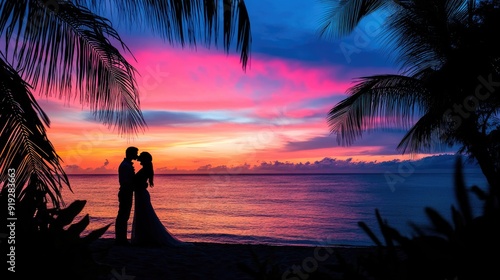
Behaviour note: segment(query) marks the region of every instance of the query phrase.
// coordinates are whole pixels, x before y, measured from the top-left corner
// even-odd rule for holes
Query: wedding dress
[[[131,243],[135,245],[154,246],[167,246],[171,247],[173,246],[177,247],[179,246],[190,245],[190,243],[186,243],[179,240],[175,237],[167,230],[158,217],[151,203],[150,195],[147,189],[148,185],[147,178],[142,169],[135,174],[136,183],[135,194],[135,205],[132,229]]]

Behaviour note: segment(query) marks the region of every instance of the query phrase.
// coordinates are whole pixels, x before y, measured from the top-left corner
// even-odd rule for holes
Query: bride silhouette
[[[132,227],[131,243],[135,245],[148,246],[177,246],[190,245],[190,243],[183,242],[172,236],[159,219],[151,203],[150,195],[147,189],[148,186],[153,187],[154,185],[154,174],[151,154],[147,152],[142,152],[137,159],[143,167],[135,174],[134,180],[135,188],[135,205],[133,222]]]

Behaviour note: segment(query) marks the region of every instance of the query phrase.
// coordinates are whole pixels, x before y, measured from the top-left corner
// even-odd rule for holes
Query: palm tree
[[[350,145],[369,130],[391,127],[400,127],[409,129],[397,147],[400,152],[413,154],[432,151],[443,145],[447,146],[460,145],[459,153],[465,153],[476,159],[491,187],[499,193],[500,161],[497,149],[500,143],[498,135],[499,130],[498,117],[500,102],[497,90],[500,79],[500,49],[496,39],[498,35],[500,8],[499,1],[419,0],[396,1],[390,0],[345,0],[328,9],[320,28],[322,36],[342,37],[351,33],[366,16],[382,10],[387,14],[386,23],[387,31],[382,38],[387,46],[395,46],[401,65],[400,74],[377,75],[359,78],[354,85],[348,89],[349,96],[337,104],[329,111],[327,119],[331,132],[337,135],[337,142],[342,145]]]
[[[57,96],[69,100],[77,96],[80,103],[88,107],[97,120],[112,128],[117,128],[120,135],[128,137],[147,127],[140,110],[139,95],[135,76],[137,71],[125,58],[122,52],[132,54],[109,20],[101,14],[116,13],[119,23],[144,27],[171,44],[179,43],[182,47],[202,44],[208,47],[222,45],[227,54],[234,45],[240,53],[242,68],[246,70],[250,52],[251,41],[250,20],[243,0],[169,0],[147,1],[141,0],[121,1],[69,0],[1,0],[0,5],[0,33],[3,39],[3,48],[0,52],[0,144],[0,180],[3,184],[2,191],[7,192],[10,170],[15,171],[16,196],[21,200],[30,191],[27,186],[38,186],[38,191],[47,194],[56,209],[65,204],[59,191],[64,187],[72,188],[61,165],[61,160],[44,131],[50,124],[49,119],[36,102],[34,92],[44,96]]]

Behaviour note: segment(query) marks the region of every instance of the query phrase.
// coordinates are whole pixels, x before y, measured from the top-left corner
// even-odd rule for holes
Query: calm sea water
[[[200,242],[308,245],[322,244],[341,245],[374,245],[358,225],[358,221],[364,221],[378,234],[378,229],[374,212],[376,208],[380,210],[382,217],[404,234],[412,234],[408,222],[429,225],[423,209],[427,205],[438,210],[446,217],[450,217],[450,207],[454,203],[452,174],[413,174],[391,187],[383,174],[330,174],[323,175],[156,175],[154,188],[149,189],[153,205],[163,223],[173,235],[184,241]],[[112,224],[103,237],[114,238],[114,221],[118,207],[117,200],[118,181],[116,175],[70,175],[69,179],[74,193],[63,191],[63,197],[67,204],[76,199],[88,200],[81,214],[90,214],[89,230]],[[468,185],[487,186],[483,174],[466,174],[465,178]],[[474,199],[475,211],[479,213],[479,202]]]

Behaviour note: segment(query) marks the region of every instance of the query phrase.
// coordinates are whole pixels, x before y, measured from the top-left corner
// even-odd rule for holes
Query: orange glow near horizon
[[[63,161],[67,173],[115,173],[127,146],[137,146],[140,150],[152,153],[156,169],[194,170],[204,166],[236,166],[247,164],[251,166],[266,162],[278,161],[295,163],[320,160],[326,157],[359,161],[377,161],[410,158],[400,155],[394,148],[392,153],[384,152],[384,147],[396,146],[395,138],[387,137],[387,143],[377,143],[347,147],[338,146],[334,137],[329,135],[325,116],[330,108],[345,97],[345,90],[352,84],[344,79],[336,78],[336,74],[344,70],[341,66],[316,67],[293,61],[254,57],[250,69],[242,71],[238,57],[204,51],[191,51],[149,46],[133,53],[137,60],[135,66],[140,74],[137,78],[140,94],[141,108],[148,124],[146,129],[130,139],[125,138],[97,122],[91,120],[89,112],[79,104],[65,104],[60,100],[39,97],[40,104],[52,120],[47,134]],[[314,141],[321,141],[323,146],[314,147]],[[325,143],[326,136],[331,138],[331,144]]]

